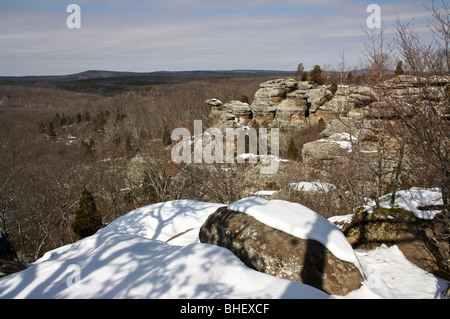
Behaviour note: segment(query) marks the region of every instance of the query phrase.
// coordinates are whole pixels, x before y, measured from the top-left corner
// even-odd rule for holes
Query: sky
[[[299,63],[303,63],[305,70],[311,70],[315,64],[336,69],[344,51],[346,66],[359,68],[363,48],[364,30],[369,30],[366,20],[373,12],[367,12],[367,7],[373,3],[381,7],[380,18],[387,35],[392,35],[394,22],[397,15],[403,20],[415,19],[415,30],[425,36],[430,36],[427,27],[427,20],[431,15],[424,5],[431,6],[431,0],[372,0],[368,1],[348,0],[226,0],[135,0],[131,1],[117,0],[0,0],[0,76],[47,75],[71,74],[91,70],[130,71],[136,72],[253,69],[294,71]],[[67,7],[73,3],[80,7],[80,28],[69,28],[67,22],[73,11],[67,12]]]

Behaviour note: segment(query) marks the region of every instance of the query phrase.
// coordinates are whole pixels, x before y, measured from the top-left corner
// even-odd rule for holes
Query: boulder
[[[260,84],[260,88],[255,94],[254,100],[251,106],[252,111],[257,112],[269,112],[276,111],[278,105],[282,100],[286,98],[287,94],[294,91],[299,87],[296,81],[292,79],[275,79]]]
[[[331,100],[333,98],[333,94],[328,88],[321,86],[307,91],[306,96],[308,100],[311,104],[310,113],[314,113],[327,102]]]
[[[219,100],[215,98],[213,98],[205,101],[206,104],[209,105],[211,111],[217,110],[221,110],[222,108],[222,102]]]
[[[233,115],[228,119],[232,119],[234,120],[238,123],[242,125],[248,125],[249,122],[252,117],[252,114],[248,103],[246,103],[239,101],[232,101],[230,102],[225,104],[224,103],[223,108]]]
[[[337,133],[333,134],[327,138],[314,141],[304,144],[301,151],[303,163],[310,164],[314,164],[320,161],[331,161],[339,159],[345,156],[351,149],[351,142],[346,137],[346,133]]]
[[[248,214],[229,210],[227,206],[218,209],[215,213],[211,214],[201,228],[199,235],[201,242],[220,246],[229,249],[249,267],[268,274],[281,278],[304,283],[317,288],[329,294],[340,295],[345,295],[361,286],[361,282],[364,280],[358,269],[353,263],[345,261],[339,259],[321,243],[315,240],[299,238],[264,224]]]
[[[2,278],[8,275],[21,271],[26,269],[27,268],[23,265],[17,262],[0,259],[0,278]]]
[[[374,102],[378,101],[378,97],[376,93],[372,88],[364,86],[360,86],[360,87],[353,88],[351,92],[349,97],[350,103],[351,103],[357,108],[361,108],[366,106]]]
[[[442,256],[439,252],[435,241],[434,235],[429,231],[431,222],[417,218],[412,212],[399,208],[377,208],[372,212],[360,211],[355,214],[350,223],[346,224],[342,227],[342,231],[354,248],[371,250],[383,244],[390,246],[396,244],[408,260],[426,271],[432,273],[445,279],[450,280],[449,274],[443,270],[442,264],[446,261],[436,257]]]

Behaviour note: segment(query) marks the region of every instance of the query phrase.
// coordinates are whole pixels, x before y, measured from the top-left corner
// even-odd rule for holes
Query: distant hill
[[[0,76],[0,81],[20,81],[43,82],[70,82],[74,81],[111,78],[130,77],[209,77],[238,76],[294,76],[294,71],[260,70],[206,70],[184,71],[167,71],[145,72],[125,72],[115,71],[93,70],[83,72],[74,74],[66,75],[29,76]]]
[[[295,72],[270,70],[211,70],[177,71],[137,72],[125,72],[93,70],[83,72],[69,75],[29,76],[6,76],[0,77],[0,85],[41,86],[77,92],[98,94],[110,96],[123,93],[141,87],[145,87],[164,84],[177,84],[191,81],[222,77],[284,77],[293,76]]]

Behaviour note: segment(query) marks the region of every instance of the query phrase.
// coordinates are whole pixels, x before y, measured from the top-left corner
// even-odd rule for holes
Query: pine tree
[[[336,81],[334,81],[331,83],[330,90],[334,95],[336,93],[338,89],[338,85],[337,85]]]
[[[321,85],[325,84],[325,78],[322,70],[319,65],[315,65],[313,69],[309,73],[309,81],[317,85]]]
[[[298,150],[292,137],[291,138],[287,151],[286,155],[288,159],[293,160],[297,160],[298,158]]]
[[[74,232],[78,235],[80,239],[87,237],[94,234],[96,232],[102,227],[102,217],[101,212],[97,210],[96,206],[95,201],[91,192],[84,186],[79,202],[79,207],[75,213],[75,218],[72,224],[72,228]]]
[[[56,131],[55,133],[53,122],[50,122],[48,126],[48,133],[49,137],[54,138],[58,137],[57,136]]]
[[[349,72],[347,75],[347,84],[353,84],[354,80],[354,76],[352,72]]]
[[[308,72],[303,72],[303,73],[300,80],[303,81],[308,81]]]
[[[321,132],[326,129],[327,124],[326,123],[323,117],[321,117],[318,122],[317,124],[317,128],[318,132]]]
[[[124,154],[126,157],[130,157],[132,152],[132,148],[130,139],[127,135],[124,148]]]
[[[397,64],[396,68],[395,73],[396,76],[401,75],[405,74],[404,73],[403,69],[403,65],[402,61],[399,61]]]
[[[244,94],[244,95],[241,96],[240,101],[241,102],[245,103],[250,104],[248,96]]]
[[[163,145],[168,146],[170,146],[172,144],[171,133],[168,127],[166,126],[164,126],[162,133],[162,141]]]

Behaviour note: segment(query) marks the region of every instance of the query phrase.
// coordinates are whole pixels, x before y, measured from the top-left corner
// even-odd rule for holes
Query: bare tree
[[[392,46],[389,37],[385,33],[385,28],[383,25],[380,29],[373,28],[368,30],[364,29],[363,30],[366,35],[364,42],[364,51],[363,68],[367,68],[369,73],[367,80],[371,80],[372,83],[376,83],[385,79],[389,75],[389,71],[392,67]]]
[[[435,42],[436,42],[438,49],[444,53],[446,68],[446,72],[450,74],[450,6],[446,1],[442,0],[442,8],[437,8],[434,0],[433,0],[431,8],[427,8],[432,12],[432,19],[428,20],[429,24],[429,28],[433,34]]]

